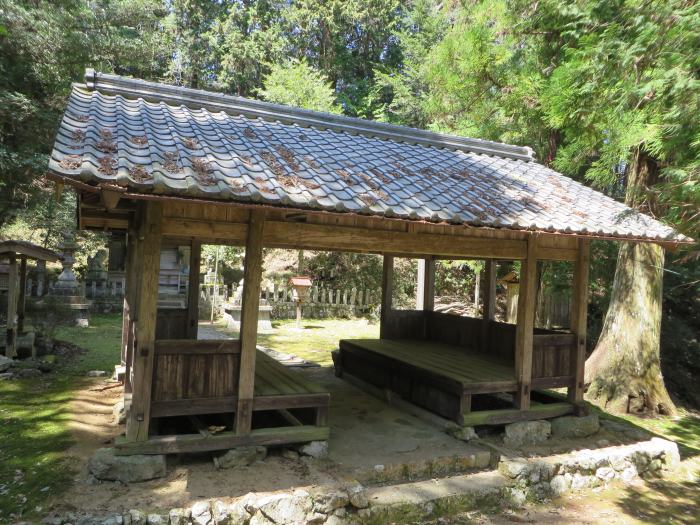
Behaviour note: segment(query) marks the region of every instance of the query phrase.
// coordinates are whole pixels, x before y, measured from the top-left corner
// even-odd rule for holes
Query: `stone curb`
[[[230,504],[217,500],[200,501],[185,509],[172,509],[165,514],[149,513],[136,509],[123,513],[99,517],[69,513],[63,516],[46,518],[41,522],[47,525],[335,525],[349,524],[366,525],[425,520],[475,508],[493,508],[522,505],[528,497],[535,499],[561,495],[567,492],[603,485],[615,480],[628,482],[639,477],[655,477],[675,468],[681,463],[677,444],[657,437],[634,444],[532,459],[502,457],[497,470],[367,489],[354,480],[349,480],[342,486],[321,488],[309,491],[300,489],[282,493],[249,493]]]

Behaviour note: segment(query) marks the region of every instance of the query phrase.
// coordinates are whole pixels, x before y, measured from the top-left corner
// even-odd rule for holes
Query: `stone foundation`
[[[82,516],[71,513],[64,516],[47,517],[44,521],[47,525],[75,524],[92,525],[273,525],[304,524],[308,525],[377,524],[396,522],[418,522],[473,509],[495,509],[505,506],[519,506],[527,499],[547,498],[590,487],[600,486],[615,481],[628,482],[639,477],[656,477],[678,466],[680,459],[677,444],[666,440],[655,438],[633,444],[540,458],[522,458],[502,457],[497,470],[401,484],[400,488],[390,485],[367,488],[355,481],[349,481],[343,486],[321,488],[315,491],[298,490],[268,494],[248,494],[228,504],[218,500],[200,501],[185,509],[174,509],[161,513],[149,513],[136,508],[125,513],[102,516]]]

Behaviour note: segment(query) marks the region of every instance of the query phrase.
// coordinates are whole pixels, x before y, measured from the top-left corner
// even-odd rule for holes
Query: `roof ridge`
[[[463,151],[525,161],[534,161],[535,157],[532,148],[423,130],[392,124],[304,109],[214,92],[187,88],[98,72],[91,68],[87,68],[85,74],[85,84],[87,88],[108,94],[115,94],[147,100],[204,108],[208,110],[239,114],[249,117],[298,125],[354,134],[359,134],[381,139]]]

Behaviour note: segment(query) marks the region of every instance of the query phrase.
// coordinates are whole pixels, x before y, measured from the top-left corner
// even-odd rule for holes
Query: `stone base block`
[[[97,480],[110,481],[119,481],[125,483],[141,482],[166,476],[166,462],[165,455],[143,455],[117,456],[113,448],[103,448],[96,451],[88,463],[88,470]]]

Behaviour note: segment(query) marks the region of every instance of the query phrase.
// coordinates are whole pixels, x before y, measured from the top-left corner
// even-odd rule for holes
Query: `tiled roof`
[[[92,184],[108,183],[126,186],[131,191],[275,205],[290,207],[482,226],[676,242],[691,241],[669,227],[563,175],[534,162],[530,149],[285,107],[262,102],[107,75],[90,73],[87,85],[74,85],[57,137],[49,167],[54,173]]]

